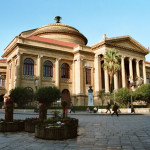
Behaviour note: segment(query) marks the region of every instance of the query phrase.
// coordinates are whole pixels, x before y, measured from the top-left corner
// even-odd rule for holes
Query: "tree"
[[[54,87],[48,86],[50,87],[43,87],[39,88],[35,94],[35,99],[41,103],[39,109],[39,118],[43,120],[47,118],[47,106],[50,105],[51,105],[51,103],[55,101],[59,98],[60,98],[60,90],[55,87]]]
[[[36,100],[40,102],[41,103],[45,104],[46,105],[51,105],[51,103],[55,101],[59,98],[60,98],[60,90],[55,87],[48,86],[50,87],[43,87],[39,88],[35,94],[35,96],[34,96]]]
[[[103,61],[104,59],[104,62],[103,67],[105,71],[106,69],[110,77],[110,92],[112,92],[112,82],[114,74],[119,70],[120,70],[120,60],[121,56],[119,54],[118,56],[118,51],[115,49],[110,49],[106,51],[106,53],[102,59]]]
[[[15,103],[17,103],[19,108],[23,108],[32,97],[32,96],[31,92],[27,89],[23,87],[16,87],[16,88],[11,90],[10,93],[9,97],[13,99]]]
[[[144,84],[142,85],[135,90],[135,99],[138,100],[142,100],[148,103],[150,103],[150,84]]]
[[[127,105],[129,101],[130,103],[131,99],[131,93],[130,89],[126,88],[122,88],[118,89],[115,93],[115,95],[116,101],[120,103],[121,104]],[[111,93],[111,96],[110,96],[113,101],[114,98],[114,93]]]

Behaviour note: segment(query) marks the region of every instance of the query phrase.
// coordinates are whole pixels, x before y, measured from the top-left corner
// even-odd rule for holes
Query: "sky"
[[[107,38],[120,36],[129,35],[145,47],[147,48],[150,47],[150,0],[89,0],[0,0],[0,56],[2,55],[4,50],[8,44],[12,41],[14,37],[18,35],[23,31],[38,28],[47,24],[55,23],[54,16],[61,16],[62,18],[61,22],[69,25],[74,27],[80,31],[88,40],[88,46],[98,42],[102,39],[102,35],[106,34]],[[150,54],[146,56],[146,60],[150,62]]]

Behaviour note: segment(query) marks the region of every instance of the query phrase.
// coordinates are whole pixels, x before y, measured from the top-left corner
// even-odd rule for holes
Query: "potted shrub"
[[[55,88],[57,87],[52,87],[48,86],[50,87],[43,87],[39,88],[35,94],[35,98],[38,102],[39,100],[40,105],[39,110],[39,118],[43,120],[47,118],[47,107],[51,105],[51,103],[55,101],[59,98],[60,98],[60,93],[59,89]]]
[[[41,138],[44,139],[57,140],[61,140],[66,139],[73,138],[77,137],[77,130],[78,124],[78,120],[74,118],[70,118],[68,117],[64,118],[57,116],[59,117],[53,117],[49,118],[46,120],[41,124],[37,124],[35,128],[35,137]]]
[[[32,94],[31,93],[27,88],[21,87],[16,87],[16,88],[11,90],[9,97],[13,99],[16,104],[17,102],[18,107],[20,108],[24,108],[25,104],[32,98]]]

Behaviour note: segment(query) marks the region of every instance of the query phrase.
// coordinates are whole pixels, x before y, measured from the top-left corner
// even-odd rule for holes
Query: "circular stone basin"
[[[59,128],[55,127],[52,127],[38,126],[35,127],[35,137],[49,140],[60,140],[73,138],[77,137],[77,128],[79,128],[75,125],[76,126],[68,127],[62,127],[64,128],[60,127],[61,128],[57,127]]]
[[[0,121],[0,132],[10,132],[23,131],[24,129],[24,121],[16,121],[12,122]]]

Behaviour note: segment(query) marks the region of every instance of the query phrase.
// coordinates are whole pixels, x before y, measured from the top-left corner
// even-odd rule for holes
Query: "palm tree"
[[[110,92],[112,92],[112,82],[114,74],[119,70],[120,70],[120,61],[121,57],[122,56],[118,55],[118,51],[115,49],[111,49],[107,50],[105,55],[103,56],[102,60],[104,60],[103,67],[105,71],[106,69],[110,77]]]

